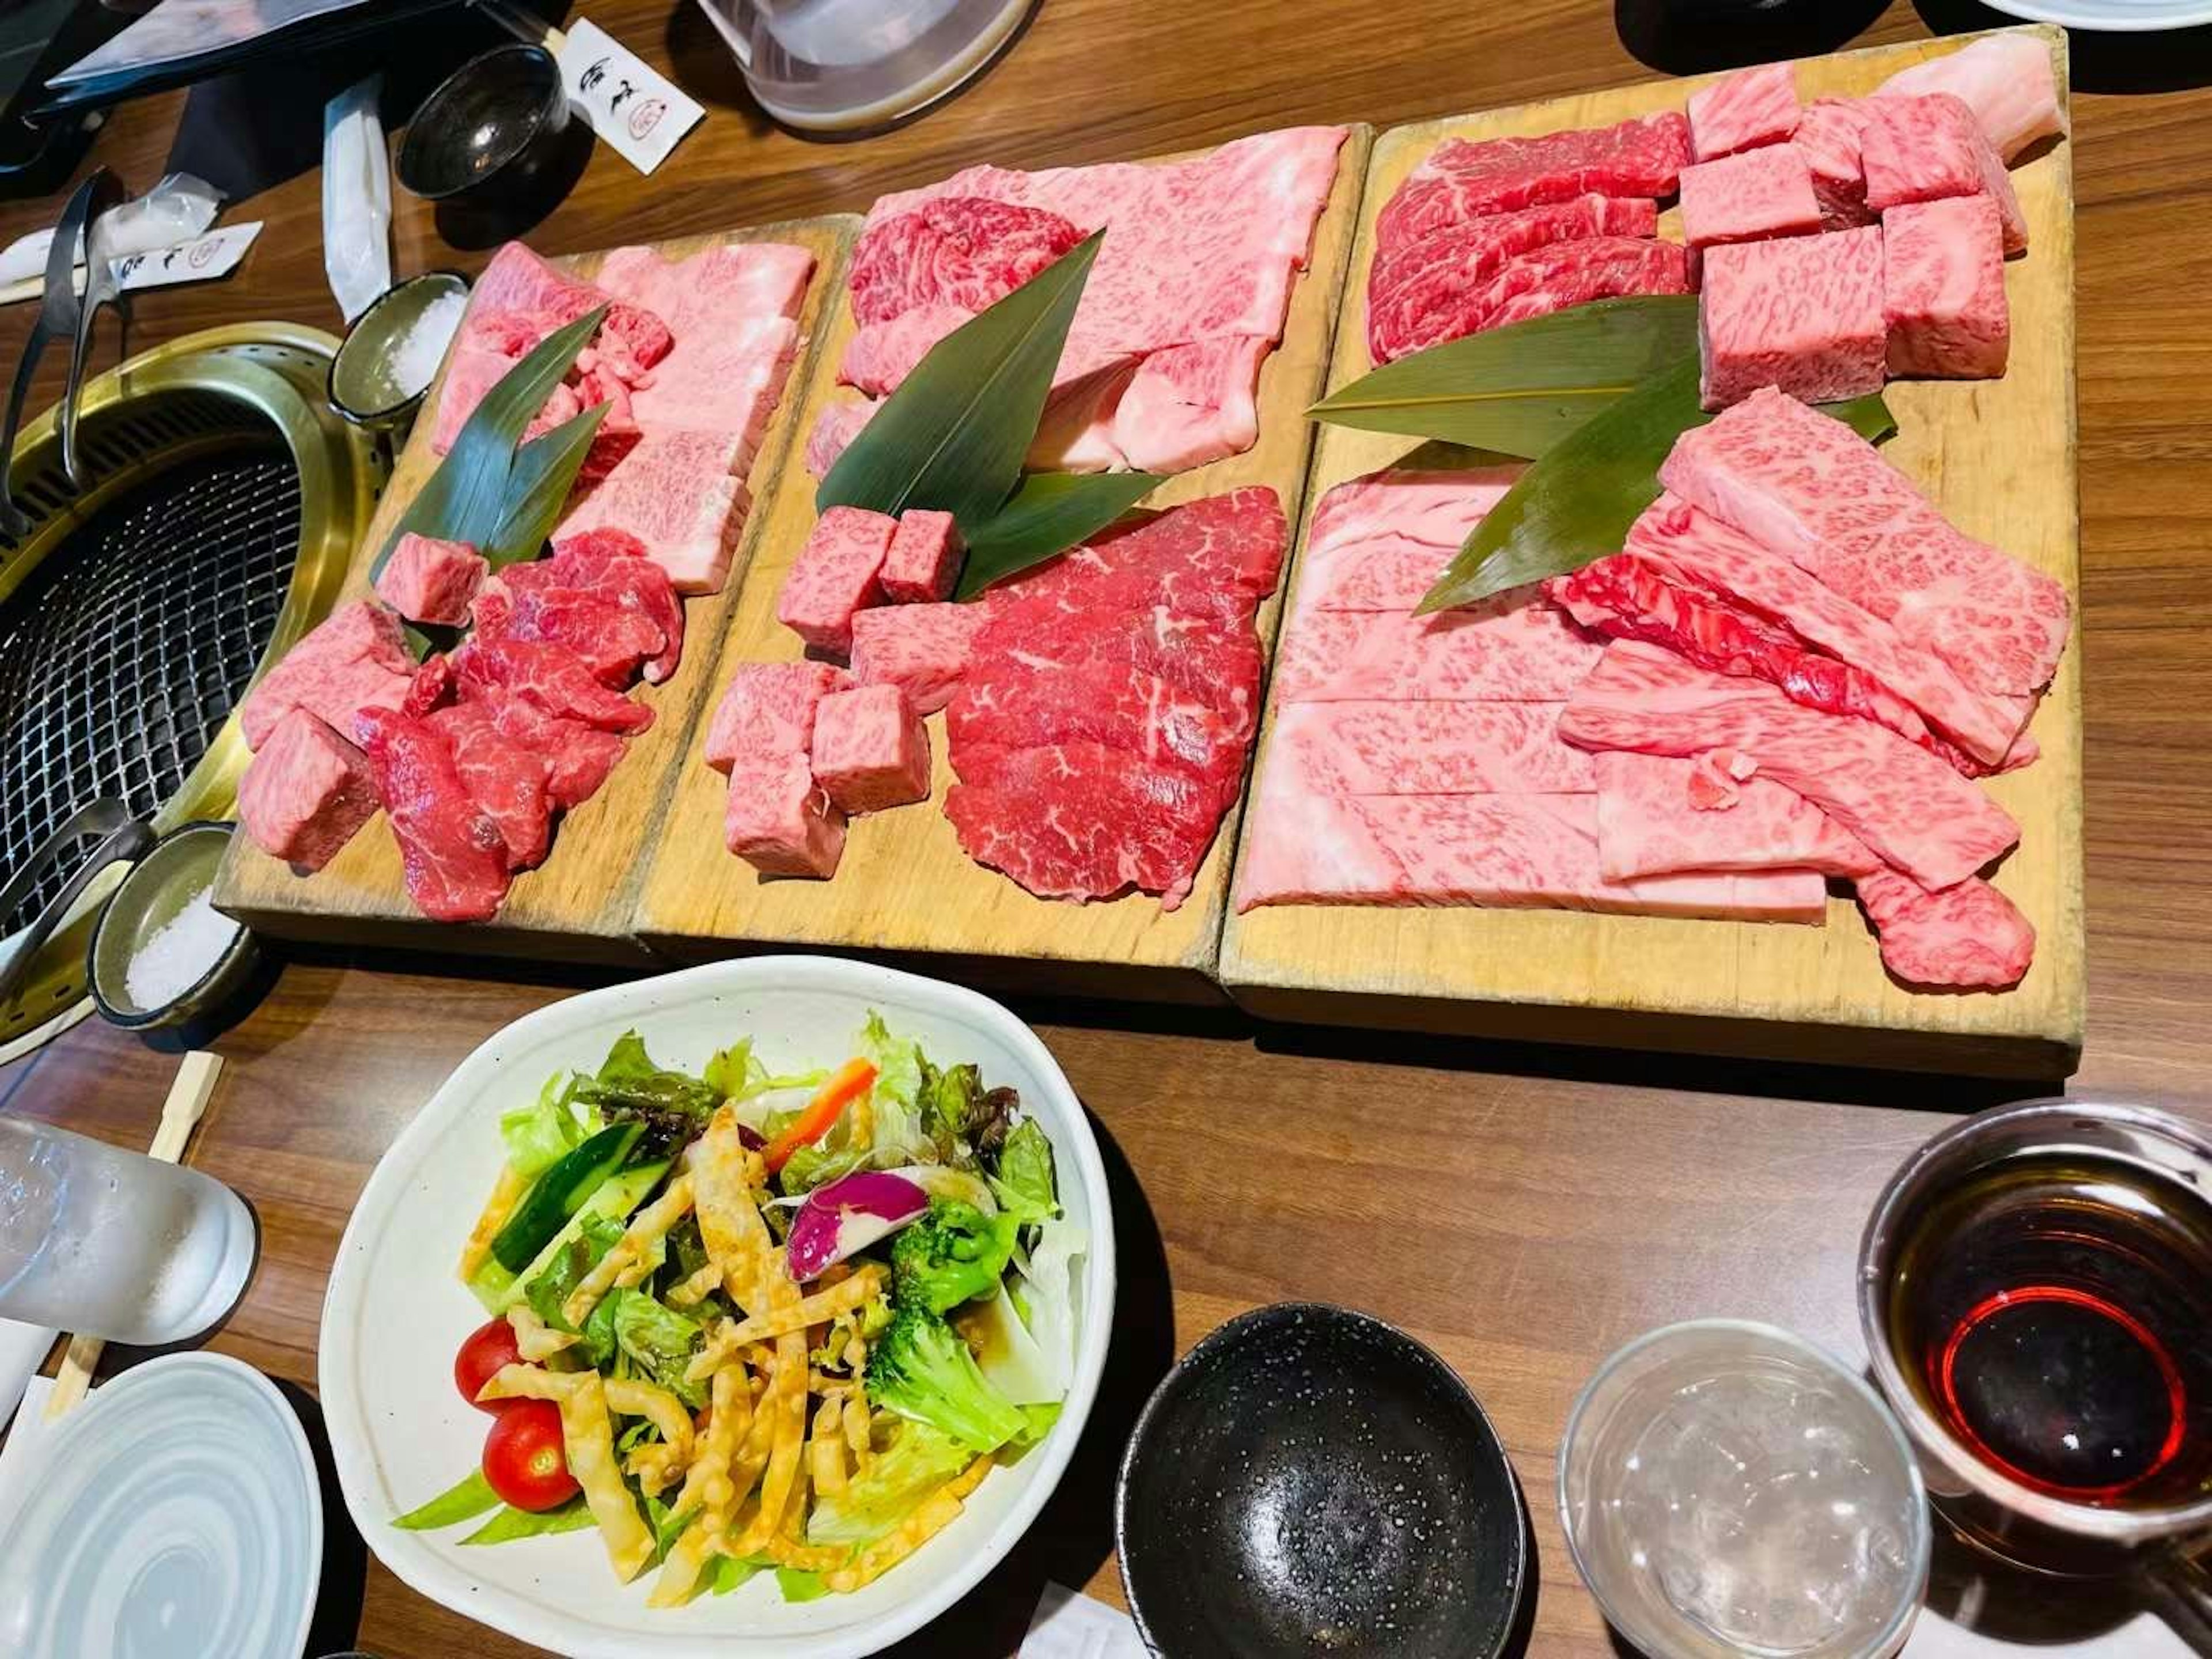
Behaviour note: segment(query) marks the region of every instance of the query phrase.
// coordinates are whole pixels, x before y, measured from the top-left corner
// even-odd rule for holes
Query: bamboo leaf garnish
[[[447,455],[398,519],[372,567],[371,581],[379,577],[402,536],[412,532],[442,539],[466,541],[482,549],[495,541],[510,505],[510,477],[523,434],[599,328],[606,309],[602,307],[546,336],[495,384],[471,413]],[[550,488],[550,471],[538,477],[540,486]],[[578,449],[574,459],[580,467],[583,451]]]
[[[1136,472],[1079,475],[1051,472],[1025,475],[1000,512],[969,535],[967,553],[955,598],[963,600],[975,598],[993,585],[1066,551],[1114,522],[1163,481],[1156,476]]]
[[[555,428],[522,445],[515,453],[507,483],[505,509],[493,535],[477,549],[493,568],[537,558],[560,520],[584,461],[611,405],[602,404],[585,410]]]
[[[817,489],[817,511],[845,504],[894,515],[914,507],[950,512],[970,537],[997,514],[1015,487],[1045,406],[1073,317],[1103,234],[1097,232],[936,343],[848,446]]]
[[[1381,367],[1308,409],[1316,421],[1367,430],[1429,438],[1534,459],[1632,391],[1653,374],[1698,349],[1697,298],[1685,295],[1636,297],[1597,301],[1444,343]]]
[[[1544,453],[1476,527],[1417,611],[1423,615],[1470,604],[1546,578],[1560,575],[1621,550],[1632,521],[1662,493],[1657,471],[1680,434],[1713,418],[1699,404],[1699,363],[1694,355],[1648,380]],[[1896,422],[1879,392],[1854,400],[1814,406],[1850,426],[1872,442],[1895,432]]]

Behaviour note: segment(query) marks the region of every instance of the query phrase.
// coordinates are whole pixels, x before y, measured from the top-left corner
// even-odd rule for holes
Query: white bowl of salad
[[[964,989],[862,963],[811,957],[726,963],[580,995],[533,1013],[493,1036],[459,1066],[378,1164],[345,1233],[326,1294],[319,1360],[322,1398],[349,1511],[381,1561],[417,1592],[518,1638],[573,1656],[858,1656],[878,1651],[949,1607],[1005,1556],[1050,1497],[1081,1434],[1105,1361],[1115,1284],[1109,1200],[1096,1145],[1073,1091],[1041,1042],[1002,1006]]]

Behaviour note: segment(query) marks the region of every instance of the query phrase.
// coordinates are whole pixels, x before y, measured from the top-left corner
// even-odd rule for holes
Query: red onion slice
[[[878,1171],[860,1171],[831,1182],[810,1193],[795,1216],[787,1243],[787,1266],[794,1280],[803,1283],[927,1212],[930,1197],[920,1186],[901,1176]]]

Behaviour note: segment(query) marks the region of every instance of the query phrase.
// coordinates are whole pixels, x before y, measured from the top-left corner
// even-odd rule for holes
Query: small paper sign
[[[167,247],[125,256],[112,262],[121,290],[131,291],[219,278],[234,270],[262,228],[262,222],[248,222],[218,228],[198,238]]]
[[[570,98],[587,118],[595,131],[642,173],[652,173],[704,113],[702,107],[588,20],[580,20],[569,27],[558,57]]]

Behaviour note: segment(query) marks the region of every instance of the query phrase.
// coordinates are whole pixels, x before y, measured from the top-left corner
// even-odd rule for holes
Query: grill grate
[[[70,814],[97,796],[113,796],[144,817],[167,803],[213,742],[271,638],[289,589],[301,529],[298,470],[284,445],[263,427],[218,454],[181,462],[114,498],[46,556],[0,609],[0,873],[17,869]],[[97,470],[131,464],[182,428],[205,433],[205,424],[175,409],[87,445]],[[0,936],[28,921],[65,883],[72,861],[60,860],[15,917],[0,917]]]

